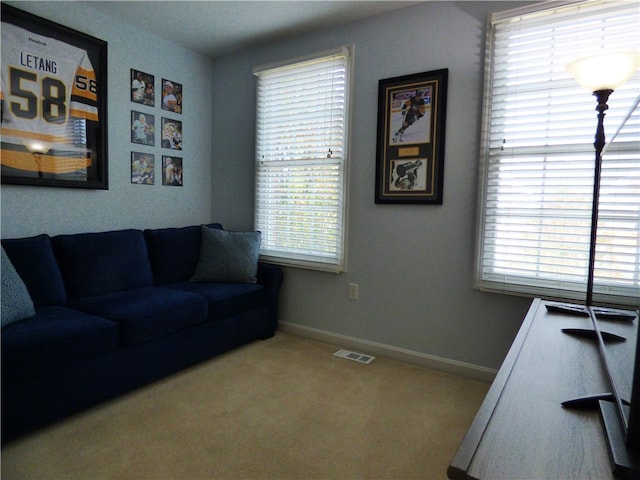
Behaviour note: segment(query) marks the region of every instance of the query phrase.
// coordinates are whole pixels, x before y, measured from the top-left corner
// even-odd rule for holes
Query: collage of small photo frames
[[[171,186],[183,186],[183,159],[179,152],[183,150],[183,122],[174,116],[183,114],[182,100],[183,88],[181,84],[169,79],[161,78],[160,104],[156,104],[156,89],[155,76],[136,69],[131,69],[130,87],[131,91],[131,102],[138,105],[131,110],[131,142],[141,147],[140,151],[131,151],[131,183],[142,185],[155,185],[157,173],[155,148],[159,148],[170,150],[161,154],[162,163],[161,168],[162,185]],[[156,119],[158,115],[160,119],[160,134],[158,135]],[[159,115],[156,114],[156,107],[160,107]]]

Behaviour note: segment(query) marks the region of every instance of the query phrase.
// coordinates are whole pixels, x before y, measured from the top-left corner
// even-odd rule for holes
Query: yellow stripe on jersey
[[[61,136],[38,133],[38,132],[19,130],[10,128],[2,127],[0,132],[3,137],[6,137],[10,136],[24,138],[52,143],[57,144],[65,144],[69,143],[69,138],[66,136]]]
[[[77,102],[72,101],[70,107],[70,117],[81,118],[88,120],[97,122],[99,119],[98,109],[96,107],[92,107],[88,105]]]
[[[0,164],[19,170],[45,173],[58,174],[70,173],[85,169],[92,165],[92,158],[56,156],[40,154],[32,154],[28,152],[21,151],[3,150],[0,159]]]

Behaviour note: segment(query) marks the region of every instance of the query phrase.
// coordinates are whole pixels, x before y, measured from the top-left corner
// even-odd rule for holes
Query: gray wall
[[[178,226],[208,222],[211,215],[211,137],[209,127],[212,117],[210,102],[212,60],[154,35],[115,21],[110,17],[79,2],[6,2],[24,10],[107,41],[108,45],[108,108],[109,190],[94,190],[1,185],[2,236],[6,238],[33,235],[45,232],[50,234],[98,231],[121,228]],[[184,187],[168,187],[161,184],[161,156],[173,151],[160,148],[160,119],[163,111],[159,107],[159,84],[163,77],[183,83],[184,93],[184,149],[182,153],[184,168]],[[130,71],[131,67],[156,75],[156,108],[150,109],[130,102]],[[155,114],[156,149],[130,143],[130,117],[132,109]],[[155,153],[156,185],[133,185],[130,181],[130,154],[131,150]]]
[[[214,93],[214,137],[213,218],[234,229],[252,228],[255,82],[251,72],[254,67],[329,49],[342,44],[355,43],[355,68],[351,132],[348,272],[340,275],[286,268],[281,320],[293,324],[430,355],[497,369],[527,310],[530,300],[478,292],[472,287],[478,166],[479,129],[482,85],[485,13],[514,7],[504,2],[430,2],[350,25],[234,55],[215,62],[213,77],[217,86]],[[443,206],[374,205],[378,80],[448,67],[449,71],[444,197]],[[359,283],[360,300],[348,300],[348,283]]]
[[[51,234],[133,227],[178,226],[218,220],[231,230],[253,228],[255,93],[254,67],[325,50],[343,44],[355,43],[355,67],[351,132],[348,271],[340,275],[287,268],[282,297],[281,319],[288,323],[429,355],[491,368],[498,368],[528,308],[528,299],[482,293],[472,288],[478,161],[479,130],[485,14],[514,6],[504,2],[431,2],[321,33],[231,55],[214,62],[162,39],[118,22],[84,4],[69,2],[11,2],[24,9],[106,40],[109,44],[109,191],[91,191],[30,187],[2,186],[2,237],[16,237],[46,232]],[[386,78],[449,67],[444,194],[443,206],[374,205],[374,196],[378,80]],[[185,187],[171,187],[130,185],[130,134],[129,68],[136,68],[155,74],[157,82],[164,76],[183,82],[185,109]],[[348,300],[348,283],[360,284],[360,300]],[[163,149],[155,148],[157,169]]]

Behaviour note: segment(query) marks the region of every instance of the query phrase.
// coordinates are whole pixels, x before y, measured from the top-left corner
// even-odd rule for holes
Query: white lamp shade
[[[634,51],[621,52],[601,53],[594,55],[581,58],[574,61],[567,65],[566,70],[575,77],[577,82],[584,88],[592,92],[600,90],[614,90],[628,80],[640,65],[640,52]]]

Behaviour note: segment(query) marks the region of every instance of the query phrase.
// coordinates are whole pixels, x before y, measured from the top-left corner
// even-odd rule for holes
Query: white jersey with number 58
[[[46,145],[45,150],[55,157],[56,151],[65,152],[67,156],[78,147],[78,142],[74,140],[72,118],[98,121],[97,90],[96,75],[86,51],[55,39],[39,35],[9,23],[2,23],[2,70],[1,74],[2,124],[2,164],[21,169],[21,161],[27,152],[37,150],[36,145]],[[67,170],[77,168],[70,164],[66,168],[60,165],[57,169]]]

